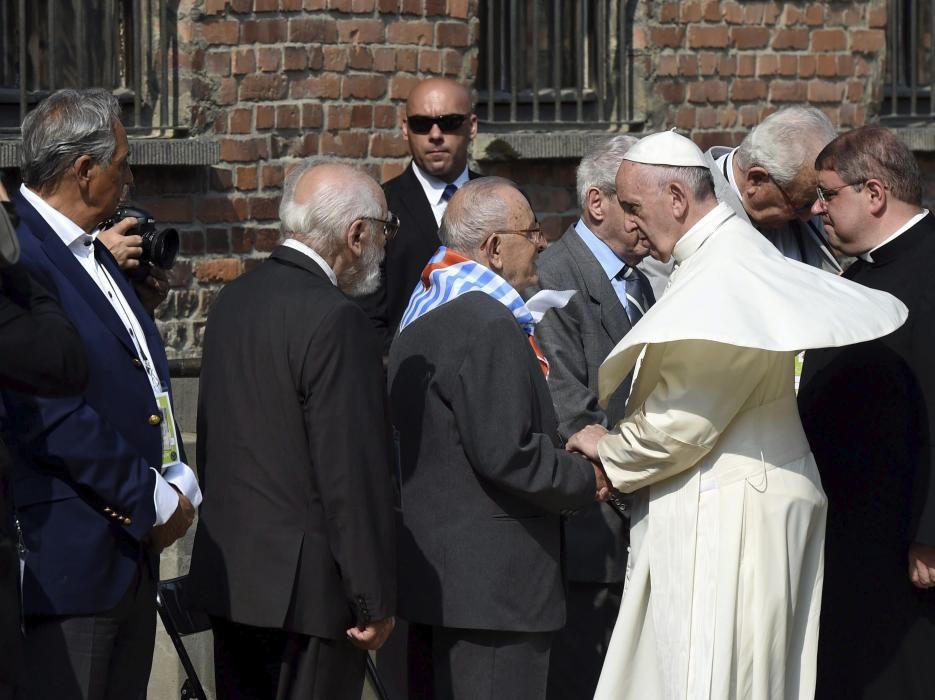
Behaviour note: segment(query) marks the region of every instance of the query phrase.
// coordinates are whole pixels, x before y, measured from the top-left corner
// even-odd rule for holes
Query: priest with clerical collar
[[[610,430],[591,425],[571,437],[567,446],[601,462],[614,487],[637,495],[632,522],[628,584],[596,694],[597,699],[752,698],[812,698],[814,691],[822,576],[826,499],[796,408],[793,367],[795,353],[803,349],[860,342],[888,334],[905,322],[906,307],[893,297],[786,258],[725,204],[718,204],[702,152],[687,138],[668,132],[648,136],[628,151],[617,175],[617,193],[627,224],[647,239],[653,256],[677,263],[666,292],[606,359],[600,370],[600,394],[603,402],[636,365],[626,417]]]

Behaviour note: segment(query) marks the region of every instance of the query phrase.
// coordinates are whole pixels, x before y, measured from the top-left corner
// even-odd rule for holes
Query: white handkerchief
[[[572,296],[576,293],[576,290],[542,290],[533,296],[525,302],[525,306],[532,316],[535,322],[538,323],[549,309],[554,308],[562,308],[567,305]]]

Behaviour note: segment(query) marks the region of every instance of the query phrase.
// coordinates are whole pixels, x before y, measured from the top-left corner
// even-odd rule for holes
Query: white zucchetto
[[[701,149],[690,140],[672,131],[666,131],[651,134],[642,138],[627,151],[623,158],[625,160],[649,165],[670,166],[707,167]]]

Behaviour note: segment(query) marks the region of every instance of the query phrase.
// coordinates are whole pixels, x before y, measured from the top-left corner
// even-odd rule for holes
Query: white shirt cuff
[[[154,493],[154,499],[156,518],[154,526],[159,526],[164,524],[171,518],[178,506],[179,498],[177,491],[160,475],[159,470],[153,469],[156,473],[156,477]]]
[[[167,467],[162,473],[163,478],[178,489],[182,493],[187,497],[195,508],[199,507],[203,499],[197,477],[191,468],[185,463],[178,462]]]

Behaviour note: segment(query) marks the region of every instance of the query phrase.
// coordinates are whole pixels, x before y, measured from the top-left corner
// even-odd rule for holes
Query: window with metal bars
[[[633,3],[622,0],[482,0],[480,8],[480,49],[477,82],[479,119],[494,128],[537,127],[604,128],[632,121],[632,69],[630,32]]]
[[[16,132],[26,112],[52,91],[62,88],[99,87],[114,91],[124,109],[124,122],[129,132],[163,134],[178,127],[177,75],[174,2],[170,0],[80,0],[0,0],[0,132]]]

